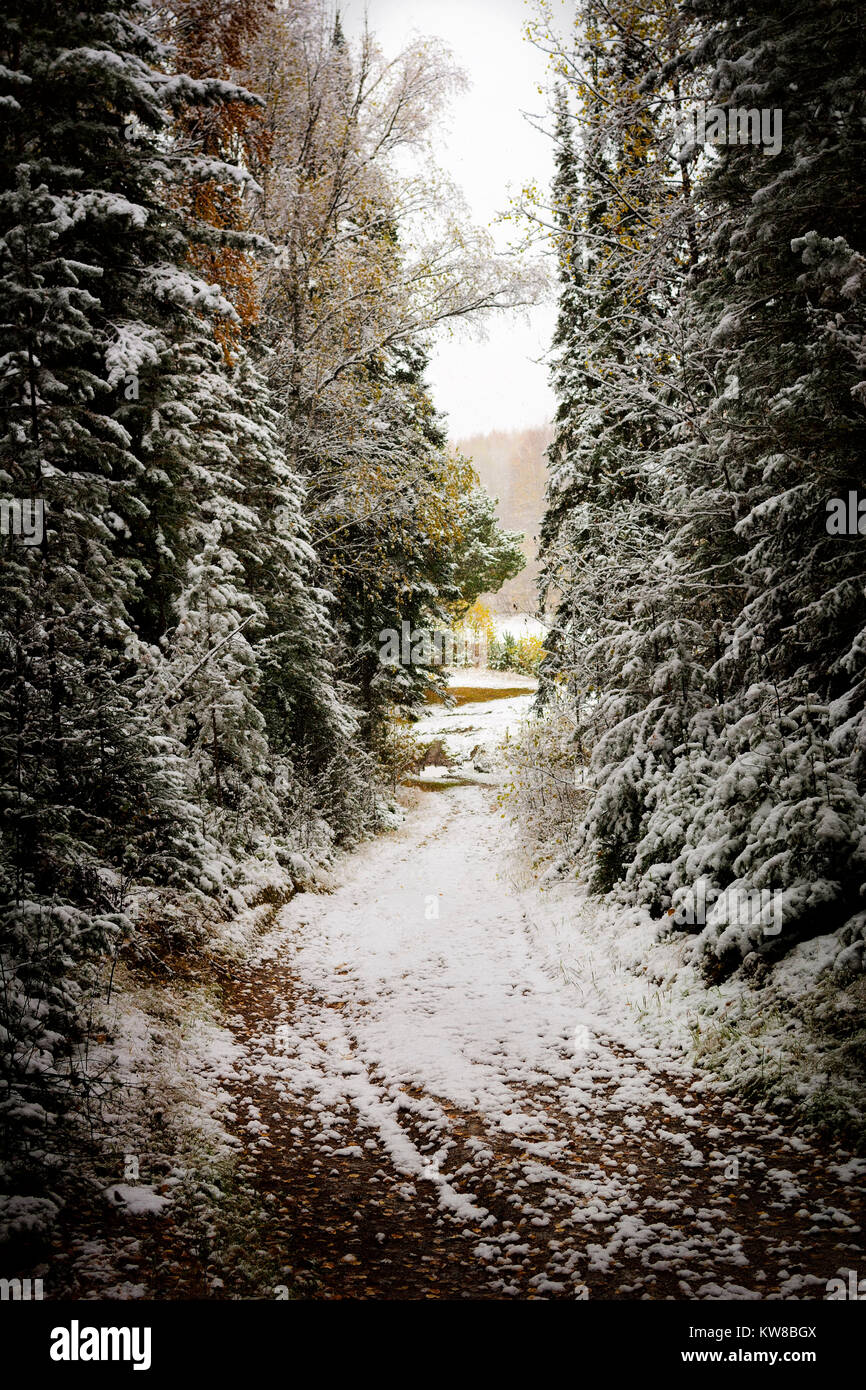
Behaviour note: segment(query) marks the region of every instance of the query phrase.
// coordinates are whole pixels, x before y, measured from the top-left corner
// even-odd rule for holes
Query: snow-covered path
[[[533,892],[515,885],[493,786],[466,785],[420,791],[403,827],[367,845],[341,865],[342,886],[330,895],[301,894],[282,911],[259,959],[235,990],[233,1029],[244,1050],[234,1069],[235,1127],[249,1153],[248,1173],[273,1205],[272,1235],[288,1284],[326,1296],[609,1297],[823,1297],[827,1279],[858,1264],[859,1227],[838,1193],[847,1171],[832,1172],[802,1141],[714,1096],[702,1080],[652,1048],[623,1046],[591,1004],[535,953],[527,914]],[[469,743],[486,721],[498,728],[520,700],[473,708]],[[467,725],[467,707],[444,718]]]

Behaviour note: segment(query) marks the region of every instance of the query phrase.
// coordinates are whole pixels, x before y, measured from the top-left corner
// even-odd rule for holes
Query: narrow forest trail
[[[270,1213],[263,1230],[267,1259],[293,1296],[320,1298],[715,1298],[824,1298],[827,1281],[841,1269],[865,1267],[855,1189],[845,1168],[782,1129],[774,1118],[719,1098],[698,1075],[647,1046],[631,1049],[612,1039],[591,1004],[535,955],[526,912],[534,890],[516,892],[494,786],[466,785],[419,789],[403,827],[360,849],[340,864],[342,886],[330,895],[300,894],[281,912],[257,959],[234,981],[227,996],[228,1021],[239,1048],[227,1084],[232,1096],[230,1123],[244,1150],[241,1170]],[[475,739],[478,721],[466,705],[452,717]]]

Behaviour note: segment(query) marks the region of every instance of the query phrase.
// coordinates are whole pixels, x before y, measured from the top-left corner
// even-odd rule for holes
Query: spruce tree
[[[688,875],[705,872],[719,887],[765,888],[783,895],[785,928],[779,942],[720,918],[705,935],[711,958],[735,965],[749,950],[782,950],[803,934],[838,926],[858,912],[863,872],[864,593],[862,536],[830,534],[828,503],[862,486],[866,439],[866,391],[858,342],[863,335],[863,264],[866,211],[862,188],[866,48],[861,15],[847,7],[700,2],[694,9],[709,30],[694,59],[709,68],[709,97],[724,112],[777,112],[783,138],[773,156],[751,142],[718,145],[701,189],[714,229],[705,266],[694,287],[703,338],[713,346],[715,389],[701,424],[705,445],[693,454],[686,475],[687,515],[679,544],[697,578],[725,597],[720,653],[711,675],[723,702],[721,728],[712,748],[715,779],[697,805],[684,854]]]
[[[184,227],[166,205],[166,183],[194,172],[194,156],[168,148],[164,135],[177,101],[223,101],[234,89],[167,72],[168,54],[147,30],[148,8],[96,0],[74,7],[12,2],[0,14],[4,123],[0,143],[0,280],[4,301],[0,477],[7,497],[37,499],[45,506],[45,536],[31,547],[13,535],[3,538],[0,574],[0,750],[4,820],[2,859],[2,1096],[8,1154],[20,1154],[21,1134],[40,1149],[52,1116],[75,1092],[82,989],[102,952],[130,927],[125,913],[128,878],[183,881],[196,861],[196,838],[183,790],[179,750],[146,717],[139,697],[148,644],[155,636],[183,557],[172,551],[192,498],[181,433],[183,376],[173,368],[183,333],[199,338],[208,332],[203,316],[224,306],[218,291],[189,273]]]

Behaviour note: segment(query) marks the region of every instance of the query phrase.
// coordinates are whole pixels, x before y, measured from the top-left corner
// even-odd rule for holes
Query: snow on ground
[[[105,1191],[104,1196],[111,1205],[118,1204],[133,1215],[160,1215],[170,1199],[167,1195],[158,1193],[152,1185],[144,1184],[114,1184]]]
[[[446,780],[449,775],[487,783],[497,782],[502,779],[493,769],[496,748],[507,738],[512,737],[527,714],[536,688],[536,682],[531,678],[520,674],[473,667],[453,671],[448,681],[450,690],[457,698],[471,692],[473,699],[450,708],[435,704],[413,727],[415,738],[422,745],[438,739],[444,740],[451,769],[435,765],[423,769],[420,775],[425,780]],[[499,692],[487,700],[478,697],[487,690]]]
[[[833,1164],[772,1117],[719,1096],[717,1079],[692,1068],[696,1040],[733,1032],[729,1019],[742,1015],[742,986],[732,981],[709,992],[688,960],[688,939],[656,940],[658,926],[643,913],[601,906],[575,880],[536,879],[503,796],[509,778],[497,752],[531,710],[534,681],[508,673],[468,668],[450,678],[458,704],[431,706],[413,728],[420,749],[442,743],[448,766],[428,766],[405,793],[403,822],[332,866],[309,872],[308,887],[280,909],[269,862],[256,867],[231,919],[218,927],[235,986],[228,1019],[205,973],[168,990],[117,969],[111,1002],[103,1007],[104,1060],[119,1084],[116,1109],[106,1102],[118,1163],[96,1186],[113,1233],[78,1232],[57,1279],[85,1298],[161,1297],[159,1280],[204,1279],[208,1289],[269,1287],[265,1261],[296,1265],[284,1277],[332,1296],[393,1297],[411,1283],[425,1297],[525,1297],[822,1298],[828,1281],[864,1264],[857,1205],[866,1163],[839,1151]],[[197,1222],[216,1222],[224,1191],[240,1192],[245,1207],[224,1217],[249,1230],[250,1271],[237,1266],[235,1237],[225,1237],[226,1265],[213,1252],[204,1275],[185,1273],[176,1256]],[[814,975],[816,943],[804,943],[780,969],[780,985],[795,992]],[[168,1231],[162,1274],[151,1271],[140,1232]]]
[[[719,1084],[730,1082],[766,1097],[776,1110],[813,1105],[816,1109],[843,1108],[855,1117],[864,1104],[855,1075],[847,1077],[841,1048],[826,1034],[826,1018],[831,1011],[840,1019],[852,1005],[843,986],[827,969],[840,949],[836,934],[795,944],[784,958],[768,967],[759,988],[751,988],[741,975],[733,975],[713,986],[706,984],[696,959],[695,936],[660,934],[660,924],[641,908],[605,905],[587,895],[585,886],[572,880],[548,880],[527,889],[528,873],[515,866],[514,884],[525,891],[535,949],[583,996],[591,997],[597,1014],[618,1039],[636,1048],[650,1043],[668,1056],[688,1058],[710,1069]]]
[[[472,1252],[491,1290],[503,1295],[583,1297],[611,1278],[621,1295],[651,1297],[674,1282],[674,1297],[820,1297],[828,1279],[855,1257],[857,1224],[845,1210],[863,1166],[840,1169],[847,1177],[792,1177],[809,1145],[785,1138],[772,1122],[715,1101],[710,1083],[688,1067],[683,1029],[651,1038],[640,1024],[636,982],[624,957],[642,947],[639,921],[625,934],[622,961],[613,960],[592,941],[592,907],[583,899],[548,896],[522,874],[494,790],[484,784],[433,788],[420,792],[403,828],[366,845],[343,864],[343,883],[331,895],[301,894],[283,909],[259,956],[259,968],[278,962],[298,986],[233,1068],[252,1093],[266,1087],[276,1109],[301,1105],[307,1118],[290,1143],[313,1146],[317,1164],[363,1156],[366,1148],[384,1149],[406,1200],[437,1203],[441,1218],[478,1237]],[[529,709],[528,693],[430,712],[416,729],[422,743],[442,736],[459,769],[469,770],[485,755],[496,782],[495,747]],[[250,1150],[265,1154],[272,1146],[268,1118],[254,1106]],[[747,1172],[758,1211],[735,1207],[740,1166]],[[616,1282],[621,1270],[630,1270],[631,1284]],[[477,671],[456,678],[474,685]]]
[[[95,1054],[94,1066],[102,1068],[117,1092],[115,1105],[108,1094],[102,1119],[121,1155],[142,1156],[152,1143],[151,1134],[154,1107],[165,1112],[178,1136],[191,1150],[210,1153],[217,1159],[225,1158],[236,1144],[222,1120],[229,1096],[224,1086],[241,1051],[228,1028],[220,1021],[215,1002],[202,988],[173,992],[163,986],[135,984],[123,969],[118,969],[112,1001],[101,1010],[101,1021],[107,1040]],[[179,1180],[179,1170],[164,1184],[168,1192]],[[144,1179],[145,1158],[140,1162]],[[133,1199],[126,1202],[134,1210]]]
[[[178,1251],[194,1247],[213,1226],[215,1196],[235,1165],[240,1142],[230,1130],[231,1084],[244,1051],[220,1016],[218,996],[205,985],[190,979],[146,982],[119,963],[113,974],[111,1000],[102,1002],[99,1013],[100,1040],[90,1046],[91,1075],[100,1079],[105,1089],[98,1115],[103,1142],[98,1153],[82,1152],[80,1173],[61,1214],[63,1239],[56,1241],[53,1260],[33,1271],[45,1280],[52,1298],[126,1300],[172,1296]],[[154,1227],[164,1227],[168,1259],[155,1260],[147,1243],[159,1240]],[[199,1297],[207,1290],[200,1279],[191,1292]]]
[[[529,693],[534,692],[538,685],[534,678],[518,672],[498,670],[487,667],[472,666],[456,669],[451,672],[448,683],[454,693],[482,688],[506,690],[522,689]],[[518,717],[524,717],[527,707],[525,703],[519,707]]]

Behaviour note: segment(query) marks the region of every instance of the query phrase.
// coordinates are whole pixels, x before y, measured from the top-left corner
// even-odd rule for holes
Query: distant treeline
[[[459,451],[470,458],[485,490],[497,499],[496,513],[502,527],[524,533],[523,549],[527,559],[526,568],[515,578],[506,582],[496,594],[484,596],[484,601],[494,614],[511,614],[516,611],[534,613],[538,606],[538,540],[543,512],[546,480],[546,452],[552,440],[552,429],[546,425],[520,430],[497,430],[464,438],[459,443]]]

